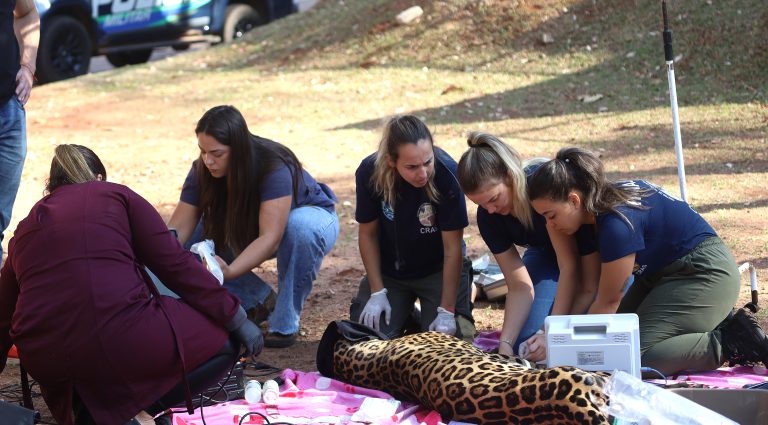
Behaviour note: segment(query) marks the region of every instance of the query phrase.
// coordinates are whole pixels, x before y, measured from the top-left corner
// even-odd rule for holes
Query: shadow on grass
[[[768,199],[759,199],[746,202],[741,202],[719,203],[699,205],[696,206],[696,210],[701,214],[707,213],[716,210],[723,209],[728,210],[735,209],[739,210],[746,209],[760,208],[768,206]]]
[[[414,115],[425,116],[431,123],[454,124],[566,115],[604,111],[625,112],[669,105],[668,86],[662,46],[659,2],[648,0],[607,0],[597,3],[590,1],[580,2],[570,10],[519,34],[512,34],[505,40],[494,34],[487,47],[496,54],[492,59],[482,58],[487,63],[513,57],[523,51],[529,56],[539,54],[544,58],[531,57],[531,61],[547,61],[546,57],[565,56],[587,51],[607,54],[608,59],[597,65],[574,72],[556,69],[536,64],[531,73],[542,75],[536,68],[548,70],[552,77],[542,82],[494,94],[466,99],[434,108],[411,111]],[[684,53],[675,65],[680,106],[703,104],[744,103],[766,98],[768,83],[768,52],[752,47],[737,50],[731,47],[749,43],[750,36],[768,38],[768,10],[753,0],[738,0],[726,9],[707,7],[692,1],[675,2],[671,26],[680,30],[675,39],[678,53]],[[432,26],[423,26],[367,56],[382,56],[407,47],[416,35],[426,35]],[[352,123],[336,129],[371,129],[377,127],[383,117],[374,117],[368,120]],[[436,66],[435,68],[462,70],[467,65],[479,70],[483,64],[478,55],[468,54],[467,60],[456,64],[456,68]],[[600,94],[602,98],[592,103],[581,103],[579,97]],[[412,68],[415,64],[395,60],[385,66]],[[540,41],[543,33],[554,34],[555,43],[545,44]],[[520,65],[509,72],[526,73],[529,65]],[[482,71],[474,71],[481,81]]]

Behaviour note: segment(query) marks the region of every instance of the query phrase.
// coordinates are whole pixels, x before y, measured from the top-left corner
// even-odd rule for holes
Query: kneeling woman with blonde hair
[[[444,151],[434,146],[432,136],[426,125],[414,115],[392,117],[387,123],[377,152],[365,158],[356,171],[357,206],[355,216],[359,224],[359,249],[366,272],[350,308],[350,319],[382,331],[391,337],[400,336],[414,308],[414,301],[419,298],[421,307],[421,322],[419,326],[422,331],[433,330],[470,340],[474,338],[469,290],[471,264],[464,256],[463,230],[468,224],[465,201],[455,177],[456,162]]]
[[[462,156],[458,164],[458,176],[462,189],[470,200],[477,204],[477,222],[482,238],[493,254],[504,276],[508,289],[499,349],[502,354],[518,353],[519,345],[525,342],[524,350],[528,349],[528,341],[542,326],[547,315],[579,313],[584,311],[590,300],[582,298],[574,300],[572,293],[560,294],[574,288],[581,280],[596,281],[598,269],[581,267],[592,262],[579,260],[595,255],[591,237],[584,231],[574,237],[562,238],[560,250],[571,253],[570,257],[561,259],[556,257],[545,218],[531,209],[526,190],[531,175],[543,160],[535,160],[524,164],[516,150],[491,134],[473,131],[467,138],[468,149]],[[517,247],[526,248],[521,259]],[[556,293],[561,302],[554,301]],[[588,297],[587,291],[579,291]],[[567,283],[558,285],[558,281]]]

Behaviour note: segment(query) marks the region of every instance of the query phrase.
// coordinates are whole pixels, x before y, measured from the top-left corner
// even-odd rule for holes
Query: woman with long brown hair
[[[251,313],[270,301],[271,288],[251,271],[266,260],[277,257],[278,289],[274,309],[268,317],[269,333],[265,338],[265,347],[287,347],[295,342],[299,329],[300,315],[323,259],[334,245],[339,231],[338,217],[335,212],[336,197],[329,187],[316,181],[302,166],[295,154],[283,144],[251,134],[242,114],[234,106],[213,107],[201,117],[195,129],[200,156],[194,163],[184,183],[180,200],[169,222],[169,227],[175,228],[183,245],[201,239],[213,239],[226,287],[241,299],[244,308]]]

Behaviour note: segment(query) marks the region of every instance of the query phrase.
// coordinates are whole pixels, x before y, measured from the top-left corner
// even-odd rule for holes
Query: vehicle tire
[[[128,65],[133,65],[145,63],[148,61],[152,53],[152,49],[143,49],[141,50],[135,50],[112,53],[109,53],[105,55],[110,64],[111,64],[115,67],[120,67]]]
[[[222,37],[223,42],[230,42],[240,38],[249,31],[262,24],[263,20],[257,10],[250,6],[245,4],[232,4],[227,6],[225,14],[225,18]]]
[[[50,19],[42,31],[39,46],[37,60],[37,78],[40,83],[53,82],[82,75],[88,72],[93,49],[91,37],[85,27],[77,20],[68,16],[57,16]]]

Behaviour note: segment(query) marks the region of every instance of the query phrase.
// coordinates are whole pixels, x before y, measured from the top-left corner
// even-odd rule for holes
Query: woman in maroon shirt
[[[243,343],[247,355],[258,355],[263,342],[260,330],[247,319],[239,303],[189,252],[185,251],[168,231],[161,217],[148,202],[125,186],[105,182],[106,172],[98,157],[87,148],[76,145],[57,146],[46,194],[19,224],[9,244],[8,257],[0,273],[0,354],[0,372],[5,367],[5,353],[15,343],[22,363],[40,384],[42,395],[59,425],[75,423],[123,424],[144,410],[152,416],[186,398],[190,409],[190,393],[210,387],[230,369],[239,351],[236,344]],[[182,299],[160,296],[144,271],[145,265]],[[77,412],[73,415],[73,398]]]

